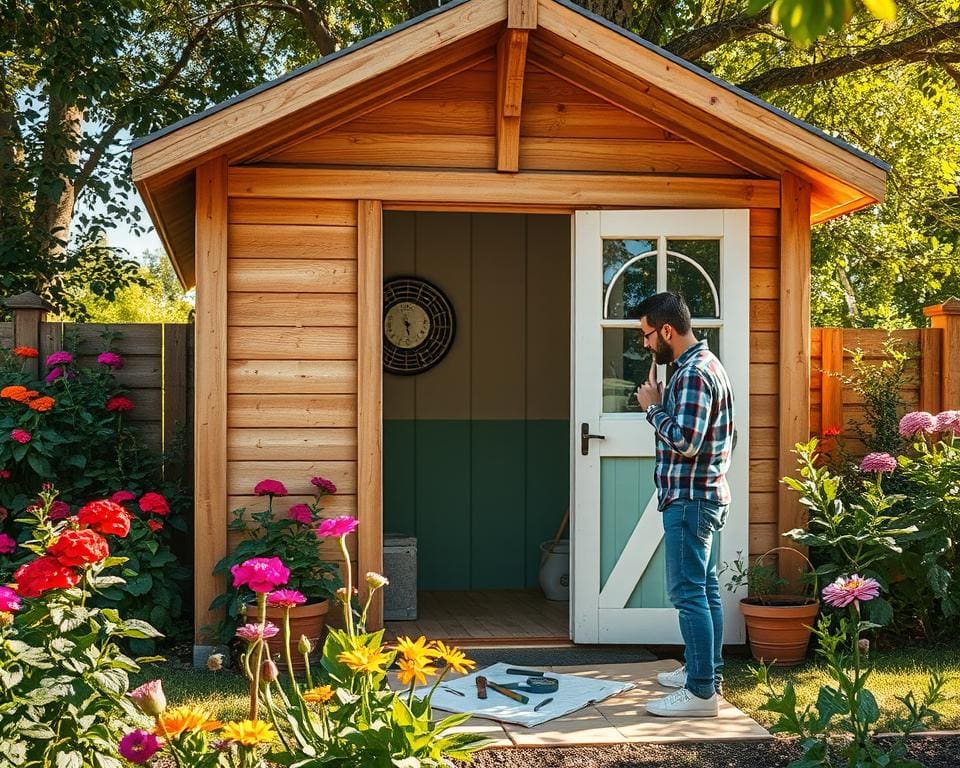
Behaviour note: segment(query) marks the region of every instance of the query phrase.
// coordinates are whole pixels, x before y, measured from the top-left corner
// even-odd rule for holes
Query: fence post
[[[28,291],[9,298],[5,300],[5,306],[13,311],[13,341],[14,347],[31,347],[39,351],[41,346],[41,323],[45,318],[47,312],[54,309],[39,296]],[[33,378],[37,378],[39,374],[39,358],[25,358],[23,366],[23,370]]]
[[[843,430],[843,406],[842,383],[837,374],[843,373],[843,328],[823,328],[821,332],[821,434],[829,428],[836,426]]]
[[[960,409],[960,299],[952,297],[941,304],[927,307],[923,310],[925,316],[930,317],[931,327],[942,329],[942,341],[940,361],[942,371],[940,409]]]

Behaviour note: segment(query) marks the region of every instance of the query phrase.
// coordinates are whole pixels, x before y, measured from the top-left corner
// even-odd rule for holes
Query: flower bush
[[[128,673],[139,671],[139,662],[125,655],[117,640],[156,638],[159,634],[150,624],[136,619],[123,619],[117,610],[93,606],[95,595],[122,582],[123,578],[105,573],[123,562],[110,554],[110,544],[128,535],[130,523],[128,512],[108,500],[94,501],[67,519],[50,519],[58,494],[50,487],[41,490],[39,503],[33,506],[24,520],[32,535],[21,546],[32,555],[14,572],[15,588],[0,587],[0,752],[12,765],[121,767],[116,740],[137,713],[127,695]]]
[[[274,517],[274,499],[288,495],[284,483],[271,479],[262,480],[254,487],[254,494],[268,498],[266,510],[250,513],[251,525],[246,521],[246,508],[235,509],[228,529],[247,534],[229,555],[216,564],[214,573],[230,577],[226,591],[215,599],[210,608],[225,608],[225,618],[217,633],[220,641],[226,643],[234,636],[234,631],[243,618],[245,606],[251,602],[260,591],[255,584],[259,578],[274,578],[271,574],[245,568],[246,563],[271,559],[281,563],[287,574],[282,583],[301,594],[305,602],[318,602],[332,597],[342,583],[336,566],[318,556],[319,540],[337,521],[320,517],[322,497],[336,493],[336,485],[326,478],[313,477],[310,484],[316,489],[313,501],[309,504],[302,503],[291,506],[285,515]],[[237,579],[237,569],[241,569],[242,576]]]

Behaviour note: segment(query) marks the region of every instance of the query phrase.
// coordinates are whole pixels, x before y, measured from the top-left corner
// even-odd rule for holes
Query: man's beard
[[[667,343],[660,337],[658,332],[656,339],[656,348],[654,351],[655,362],[659,365],[666,365],[672,363],[674,360],[674,356],[673,351]]]

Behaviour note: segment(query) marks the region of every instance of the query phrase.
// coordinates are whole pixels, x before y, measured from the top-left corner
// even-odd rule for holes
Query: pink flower
[[[48,356],[45,362],[46,367],[50,368],[59,365],[68,365],[73,363],[74,359],[70,353],[66,351],[57,351]]]
[[[161,747],[160,740],[154,734],[141,729],[137,729],[125,735],[118,744],[118,752],[125,759],[136,764],[142,764],[148,761]]]
[[[0,612],[11,613],[19,611],[22,607],[20,596],[12,589],[6,586],[0,586]]]
[[[950,410],[939,413],[935,418],[936,422],[935,427],[935,431],[940,432],[947,432],[955,434],[960,434],[960,410]]]
[[[47,384],[51,384],[64,375],[64,370],[60,367],[55,367],[48,372],[44,379]]]
[[[266,622],[261,633],[261,628],[259,624],[251,623],[246,624],[240,627],[236,631],[236,636],[243,640],[250,642],[260,639],[269,639],[275,636],[279,633],[279,628],[270,622]]]
[[[323,520],[317,528],[316,532],[318,537],[339,537],[347,535],[355,531],[358,526],[358,522],[356,518],[349,516],[338,516],[338,517]]]
[[[124,361],[120,355],[111,351],[106,351],[99,354],[96,361],[113,369],[119,369],[123,367]]]
[[[31,434],[23,429],[13,429],[10,434],[11,438],[21,444],[25,444],[31,441]]]
[[[265,495],[274,496],[285,496],[289,493],[283,483],[279,481],[270,479],[265,479],[256,484],[254,491],[256,495],[261,496]]]
[[[135,494],[126,490],[122,490],[114,493],[110,496],[110,500],[115,503],[120,504],[131,501],[135,499]]]
[[[0,479],[6,480],[10,478],[13,474],[9,471],[11,470],[4,469],[0,471]]]
[[[12,537],[5,533],[0,533],[0,554],[9,554],[15,551],[17,547],[16,541]]]
[[[296,590],[285,589],[283,590],[278,590],[269,594],[267,598],[267,603],[271,606],[288,608],[304,604],[307,598],[300,592]]]
[[[881,452],[873,452],[865,456],[862,460],[860,465],[860,469],[865,472],[892,472],[896,470],[898,465],[896,459],[887,453]]]
[[[874,579],[854,574],[847,578],[840,577],[836,581],[825,587],[822,593],[825,602],[829,605],[840,608],[846,607],[852,603],[858,606],[860,602],[864,602],[874,599],[880,594],[880,584]]]
[[[127,694],[142,712],[150,716],[156,717],[166,709],[167,702],[162,687],[162,682],[158,679],[145,683]]]
[[[291,506],[288,511],[288,518],[297,522],[307,525],[312,524],[312,513],[308,505],[302,503]]]
[[[70,516],[71,510],[69,504],[60,500],[56,500],[51,505],[48,515],[49,519],[54,520],[63,520]]]
[[[902,417],[899,423],[899,434],[904,438],[912,438],[921,432],[930,434],[936,430],[936,418],[929,413],[924,411],[914,411],[906,414]]]
[[[311,479],[311,484],[319,488],[322,493],[331,494],[335,494],[337,491],[337,487],[332,481],[318,476]]]
[[[232,566],[231,571],[234,577],[233,586],[238,587],[246,585],[255,592],[262,593],[272,592],[276,587],[287,583],[290,575],[289,570],[277,556],[269,558],[252,558],[240,564]]]

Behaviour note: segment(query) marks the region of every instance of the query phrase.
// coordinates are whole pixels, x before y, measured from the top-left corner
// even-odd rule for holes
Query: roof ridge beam
[[[497,170],[504,172],[517,172],[519,168],[520,125],[524,76],[530,30],[506,28],[497,45],[497,101],[496,105],[497,147]]]
[[[508,0],[508,8],[507,25],[508,29],[522,29],[530,30],[537,28],[538,18],[538,0]]]

